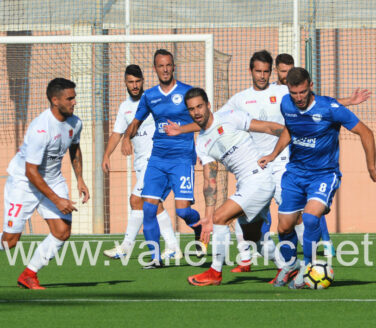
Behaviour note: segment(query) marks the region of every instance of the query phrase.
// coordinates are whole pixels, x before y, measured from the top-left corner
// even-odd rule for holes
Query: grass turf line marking
[[[54,303],[77,302],[79,303],[84,302],[89,302],[96,303],[94,302],[115,303],[132,303],[155,302],[179,302],[183,303],[200,302],[232,302],[234,303],[261,302],[279,303],[284,302],[338,302],[350,302],[367,303],[376,302],[376,299],[140,299],[126,299],[122,300],[116,299],[40,299],[18,300],[1,300],[0,298],[0,303],[39,303],[37,302],[46,303],[52,302]]]

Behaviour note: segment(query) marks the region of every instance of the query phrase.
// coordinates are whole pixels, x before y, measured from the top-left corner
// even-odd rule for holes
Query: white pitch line
[[[176,302],[180,303],[203,302],[223,302],[238,303],[261,302],[274,302],[276,303],[291,302],[350,302],[367,303],[376,302],[376,299],[41,299],[19,300],[1,300],[0,298],[0,303],[37,303],[39,302],[44,303],[55,302],[62,303],[71,302],[69,303],[77,302],[82,303],[80,302],[105,303],[135,303],[158,302]]]

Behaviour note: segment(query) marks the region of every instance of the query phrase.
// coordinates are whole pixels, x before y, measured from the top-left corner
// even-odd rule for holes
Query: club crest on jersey
[[[8,223],[8,227],[13,227],[13,221],[9,220]]]
[[[270,103],[274,104],[275,103],[277,102],[276,96],[271,96],[270,99]]]
[[[183,100],[183,96],[180,94],[176,94],[172,95],[172,98],[171,98],[173,102],[175,105],[179,105]]]
[[[320,122],[322,119],[322,115],[320,114],[316,114],[312,115],[312,118],[314,122]]]
[[[220,136],[221,135],[224,133],[224,130],[222,126],[220,126],[217,130]]]
[[[69,137],[72,138],[73,136],[73,129],[70,129],[69,132]]]

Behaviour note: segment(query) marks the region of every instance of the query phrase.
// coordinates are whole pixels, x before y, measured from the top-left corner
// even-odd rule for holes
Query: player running
[[[209,241],[211,231],[213,230],[213,261],[210,269],[200,274],[188,277],[189,283],[196,286],[219,285],[222,279],[222,267],[225,257],[226,247],[229,243],[230,237],[229,223],[238,217],[245,239],[256,243],[259,251],[266,254],[270,260],[276,261],[274,248],[262,249],[264,245],[260,242],[261,234],[261,226],[266,217],[270,201],[273,195],[275,187],[272,178],[270,169],[261,170],[256,161],[260,156],[258,149],[248,132],[250,131],[267,133],[277,135],[282,131],[283,126],[277,123],[254,120],[251,115],[242,111],[223,111],[212,114],[207,96],[204,90],[199,88],[193,88],[185,94],[185,103],[192,118],[202,129],[197,139],[197,152],[204,168],[204,193],[206,206],[205,217],[201,219],[202,229],[201,239],[205,242]],[[216,183],[217,161],[221,162],[227,170],[233,173],[237,180],[237,192],[215,211],[217,190]]]
[[[134,119],[127,129],[122,144],[122,151],[124,155],[129,155],[133,152],[130,139],[135,136],[140,125],[151,113],[154,119],[156,128],[153,138],[153,146],[152,151],[145,174],[143,191],[141,195],[144,200],[143,208],[144,216],[143,222],[144,226],[144,235],[153,254],[153,260],[150,266],[159,268],[162,264],[159,257],[159,250],[155,250],[155,246],[159,246],[159,229],[156,217],[159,203],[164,199],[166,193],[170,188],[174,191],[176,214],[180,217],[194,230],[197,241],[201,233],[200,218],[198,212],[191,208],[191,204],[194,200],[194,167],[196,160],[193,133],[185,134],[180,136],[170,137],[165,133],[164,126],[168,124],[168,119],[180,125],[191,123],[192,120],[187,111],[184,102],[184,95],[192,87],[174,79],[175,66],[173,56],[168,50],[160,49],[154,53],[154,68],[159,80],[159,85],[145,91],[142,96]]]
[[[129,218],[126,231],[123,242],[118,246],[104,251],[104,255],[114,259],[118,259],[123,256],[132,251],[136,237],[143,223],[143,201],[141,194],[143,188],[145,171],[150,157],[153,144],[152,137],[155,130],[155,123],[151,115],[140,125],[132,141],[134,153],[134,165],[137,180],[130,197],[131,214]],[[118,144],[127,128],[134,118],[140,99],[144,91],[143,88],[144,80],[141,68],[137,65],[130,65],[126,68],[124,77],[127,90],[130,97],[120,105],[116,119],[113,132],[110,137],[103,157],[102,168],[105,173],[108,173],[110,169],[110,157]],[[159,202],[158,207],[157,218],[160,231],[165,241],[167,247],[163,253],[162,258],[166,257],[175,259],[182,258],[182,253],[178,245],[168,213],[163,207],[162,202]],[[161,198],[165,199],[170,191],[170,189],[166,189],[166,194]]]
[[[22,145],[9,164],[7,171],[9,175],[4,188],[4,227],[3,232],[0,236],[0,250],[14,247],[20,238],[26,222],[36,209],[49,226],[50,234],[39,244],[26,268],[19,277],[17,282],[22,287],[30,289],[46,289],[41,286],[37,277],[37,272],[47,264],[49,260],[53,259],[66,240],[70,237],[72,216],[72,211],[77,211],[73,201],[69,199],[68,187],[61,171],[62,160],[65,154],[69,150],[72,166],[77,179],[79,195],[83,197],[82,203],[86,203],[89,199],[89,191],[82,178],[82,156],[79,144],[82,125],[81,120],[73,114],[76,101],[75,82],[61,78],[57,78],[49,82],[47,89],[47,97],[51,106],[32,121],[27,131]]]
[[[279,216],[278,231],[280,240],[293,243],[293,249],[286,244],[281,247],[281,252],[286,262],[292,265],[286,265],[279,274],[274,285],[278,287],[286,285],[289,281],[289,275],[291,271],[299,269],[299,274],[288,284],[291,289],[299,289],[305,286],[303,276],[306,265],[312,261],[313,243],[319,242],[321,233],[320,224],[320,217],[329,212],[333,197],[340,184],[341,173],[339,169],[339,132],[342,125],[352,132],[360,136],[365,153],[367,166],[371,179],[376,183],[375,152],[375,143],[372,131],[349,110],[334,99],[329,97],[318,96],[312,92],[313,84],[307,71],[302,68],[292,68],[287,75],[287,84],[290,92],[282,100],[281,109],[286,125],[272,153],[262,158],[258,161],[261,167],[265,168],[267,164],[274,160],[285,147],[290,144],[290,160],[282,179],[282,202],[279,208]],[[301,211],[305,228],[303,245],[304,263],[300,263],[296,256],[296,236],[294,232],[294,226]]]

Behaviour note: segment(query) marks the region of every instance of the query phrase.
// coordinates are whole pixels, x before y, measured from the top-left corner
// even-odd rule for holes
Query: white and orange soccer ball
[[[334,272],[332,267],[326,262],[322,260],[316,260],[313,265],[311,263],[307,265],[304,276],[304,281],[306,285],[312,289],[325,289],[329,287],[332,283],[334,279]]]

